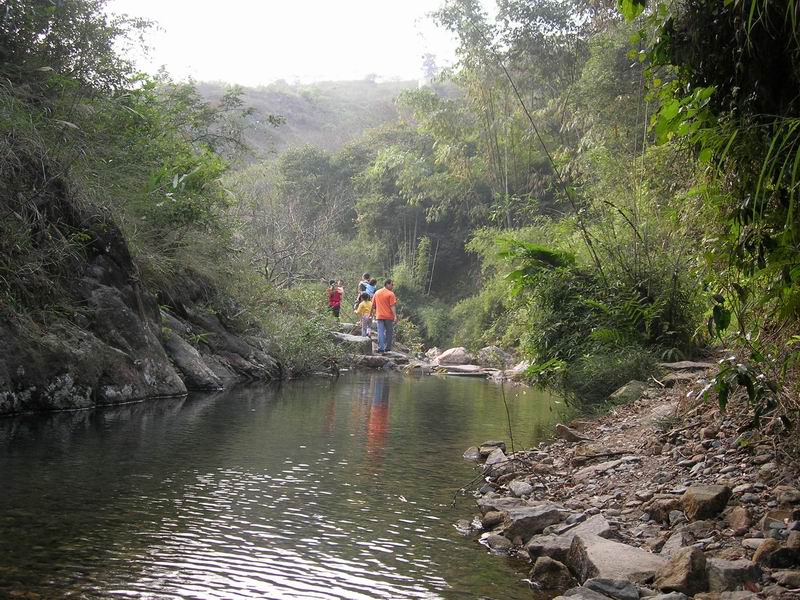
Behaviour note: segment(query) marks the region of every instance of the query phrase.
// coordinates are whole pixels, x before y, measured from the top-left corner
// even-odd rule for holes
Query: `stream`
[[[501,385],[473,378],[441,377],[414,378],[396,374],[359,372],[336,379],[316,378],[276,386],[250,385],[215,394],[200,394],[103,409],[0,419],[0,597],[35,598],[350,598],[532,598],[532,593],[525,581],[529,564],[492,555],[472,537],[462,536],[453,524],[477,512],[472,497],[460,497],[452,508],[453,493],[476,476],[475,465],[461,458],[466,448],[491,438],[510,442]],[[516,448],[529,447],[548,436],[564,404],[546,393],[526,388],[504,387]]]

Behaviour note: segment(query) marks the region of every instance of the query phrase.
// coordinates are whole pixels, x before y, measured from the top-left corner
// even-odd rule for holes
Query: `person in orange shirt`
[[[387,279],[383,287],[374,294],[372,301],[372,310],[371,315],[376,318],[377,323],[378,343],[378,353],[382,353],[390,351],[392,346],[394,324],[397,319],[396,308],[396,297],[393,291],[393,283],[391,279]]]

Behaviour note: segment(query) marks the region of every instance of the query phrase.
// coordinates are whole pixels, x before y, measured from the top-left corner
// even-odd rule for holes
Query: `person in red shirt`
[[[372,304],[372,314],[376,319],[377,323],[378,341],[378,353],[382,353],[390,351],[392,346],[394,324],[397,319],[396,308],[396,297],[393,291],[393,283],[391,279],[386,279],[384,287],[374,293]]]
[[[329,309],[337,320],[339,320],[341,303],[343,292],[342,288],[338,286],[335,280],[330,280],[328,289],[327,290]]]

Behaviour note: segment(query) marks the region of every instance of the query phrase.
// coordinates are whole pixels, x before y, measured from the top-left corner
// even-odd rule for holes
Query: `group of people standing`
[[[358,285],[356,301],[353,306],[360,323],[362,336],[370,337],[373,317],[377,324],[377,350],[379,354],[391,351],[394,334],[394,324],[397,320],[396,305],[396,297],[393,291],[394,284],[391,279],[386,279],[382,288],[377,289],[377,280],[371,277],[369,273],[365,273]],[[330,280],[327,291],[329,308],[334,317],[338,319],[340,315],[341,304],[344,293],[344,288],[341,280]]]

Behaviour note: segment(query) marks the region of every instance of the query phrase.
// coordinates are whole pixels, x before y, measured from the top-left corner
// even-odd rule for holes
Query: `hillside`
[[[345,143],[358,137],[363,131],[394,119],[398,114],[393,100],[404,90],[417,88],[417,81],[394,81],[378,83],[370,80],[321,82],[305,85],[290,85],[284,82],[277,82],[264,87],[244,88],[243,98],[245,105],[254,109],[246,135],[246,140],[253,148],[256,159],[276,154],[288,148],[310,144],[326,150],[335,150]],[[198,91],[211,101],[221,98],[226,84],[205,82],[196,84]],[[277,128],[268,122],[268,115],[278,115],[286,120]]]

